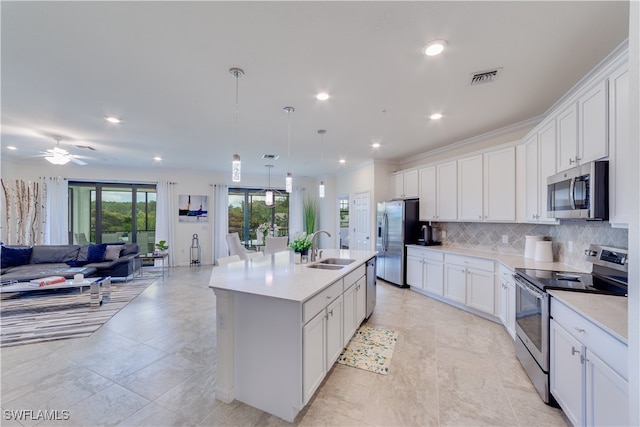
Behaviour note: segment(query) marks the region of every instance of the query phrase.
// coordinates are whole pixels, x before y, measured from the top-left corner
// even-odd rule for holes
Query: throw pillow
[[[105,258],[105,254],[107,246],[106,244],[90,244],[88,248],[87,257],[87,261],[92,262],[103,262]]]
[[[1,261],[1,268],[5,268],[13,266],[17,266],[29,264],[30,259],[32,251],[32,247],[14,247],[2,246],[0,255]]]
[[[107,244],[106,249],[104,256],[104,260],[107,261],[112,261],[116,260],[120,257],[120,253],[122,249],[122,245],[108,245]]]
[[[84,266],[90,262],[85,260],[84,261],[76,260],[71,260],[73,261],[68,261],[65,263],[71,267],[80,267]]]

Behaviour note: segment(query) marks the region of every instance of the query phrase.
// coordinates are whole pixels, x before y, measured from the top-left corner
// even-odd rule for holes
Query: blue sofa
[[[127,278],[132,277],[141,266],[137,257],[139,253],[139,247],[136,243],[124,244],[115,244],[63,245],[6,246],[2,246],[0,256],[1,260],[0,281],[4,283],[17,281],[22,282],[49,276],[62,276],[69,279],[79,272],[87,272],[86,277],[98,277]]]

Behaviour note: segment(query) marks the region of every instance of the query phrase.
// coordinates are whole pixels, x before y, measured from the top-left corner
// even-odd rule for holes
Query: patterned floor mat
[[[377,373],[387,375],[398,334],[396,332],[382,328],[374,328],[365,326],[361,326],[351,340],[338,359],[337,363]]]

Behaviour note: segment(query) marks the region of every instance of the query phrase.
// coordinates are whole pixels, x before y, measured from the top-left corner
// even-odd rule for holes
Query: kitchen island
[[[292,422],[301,409],[307,404],[346,344],[364,318],[366,299],[366,262],[377,255],[375,251],[365,251],[326,249],[319,261],[312,264],[294,264],[293,252],[287,251],[213,268],[209,284],[216,296],[217,366],[216,398],[227,403],[237,400]],[[337,259],[333,265],[322,262],[330,258]],[[341,260],[354,260],[346,265],[340,265]],[[317,264],[322,264],[321,268],[312,268]]]

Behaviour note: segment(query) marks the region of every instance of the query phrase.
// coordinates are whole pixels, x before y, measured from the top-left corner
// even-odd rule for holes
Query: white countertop
[[[338,270],[328,270],[308,268],[309,264],[294,264],[294,252],[286,251],[214,267],[210,279],[209,288],[246,293],[301,302],[305,301],[331,284],[355,269],[376,255],[376,251],[366,251],[327,249],[323,249],[323,259],[330,258],[345,258],[356,259],[353,263]]]
[[[583,272],[585,271],[559,262],[538,262],[532,259],[526,259],[522,256],[495,252],[489,252],[463,248],[444,246],[425,246],[412,244],[414,245],[405,245],[408,247],[414,247],[429,250],[475,257],[494,260],[499,262],[509,269],[523,268],[549,270],[573,272]]]
[[[606,331],[620,340],[627,343],[628,339],[628,298],[621,296],[615,296],[571,291],[553,290],[547,291],[552,297],[556,298],[574,310],[588,318]]]

